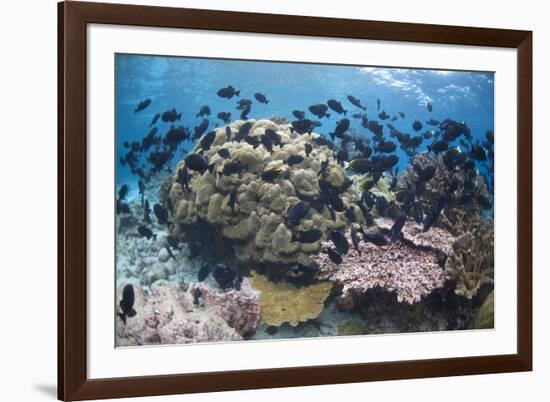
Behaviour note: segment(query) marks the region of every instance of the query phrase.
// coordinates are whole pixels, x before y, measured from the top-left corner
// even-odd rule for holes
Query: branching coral
[[[176,224],[171,227],[172,234],[185,240],[196,235],[196,230],[209,228],[230,241],[237,257],[241,262],[276,265],[308,261],[309,257],[319,251],[322,239],[312,243],[293,242],[293,234],[314,228],[322,231],[323,235],[333,229],[345,228],[349,223],[345,210],[334,212],[334,216],[325,204],[313,206],[297,226],[289,225],[285,218],[289,208],[301,200],[312,203],[320,194],[319,177],[324,178],[334,186],[342,189],[340,196],[345,208],[351,207],[360,196],[355,189],[345,186],[346,175],[342,166],[334,159],[334,151],[323,142],[318,134],[300,134],[292,132],[290,124],[278,125],[268,120],[247,120],[250,127],[248,141],[233,139],[245,122],[237,121],[228,126],[232,139],[228,141],[226,127],[216,129],[212,143],[203,153],[212,167],[211,171],[200,172],[190,171],[189,192],[178,181],[178,171],[184,167],[184,160],[178,164],[170,192],[170,200],[173,207],[173,219]],[[267,129],[276,131],[282,145],[263,146],[260,142]],[[273,179],[263,179],[262,174],[271,169],[280,169],[280,173]],[[364,219],[359,209],[354,207],[355,220],[364,224]],[[236,172],[224,174],[223,170],[232,165],[238,167]],[[217,153],[222,149],[227,150],[230,156],[226,159]],[[236,191],[234,205],[230,206],[230,191]],[[324,173],[319,175],[323,162],[328,163],[324,168]],[[294,163],[288,163],[290,157],[295,158]],[[199,141],[194,151],[198,150],[201,146]]]
[[[316,318],[322,311],[324,307],[324,302],[331,292],[332,284],[329,282],[323,282],[304,287],[298,288],[286,283],[277,283],[269,281],[266,277],[254,272],[251,281],[251,287],[259,292],[259,299],[261,310],[261,321],[269,325],[279,326],[286,322],[292,326],[296,326],[301,322]]]
[[[492,284],[494,281],[494,235],[492,225],[486,224],[482,224],[479,220],[476,225],[471,227],[471,230],[460,235],[453,244],[452,251],[449,255],[445,266],[446,272],[449,278],[456,282],[455,294],[471,299],[483,284]]]

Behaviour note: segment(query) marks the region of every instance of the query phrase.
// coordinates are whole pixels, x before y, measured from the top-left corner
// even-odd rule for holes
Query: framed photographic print
[[[59,398],[75,400],[458,375],[532,370],[532,362],[532,199],[532,33],[520,31],[78,2],[59,3]]]

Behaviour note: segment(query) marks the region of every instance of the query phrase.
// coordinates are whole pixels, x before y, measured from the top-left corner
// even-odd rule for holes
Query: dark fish
[[[176,238],[169,235],[169,236],[166,237],[166,240],[169,246],[174,249],[179,250],[180,250],[179,246],[179,242]]]
[[[174,109],[165,112],[161,115],[161,119],[165,122],[174,122],[177,120],[181,120],[182,113],[177,113],[175,108],[172,108]]]
[[[349,163],[350,168],[357,173],[363,174],[369,172],[371,168],[371,161],[365,158],[353,158]]]
[[[329,134],[334,141],[334,137],[341,138],[342,138],[343,134],[349,129],[350,125],[350,120],[346,118],[344,118],[338,122],[334,132],[330,133]]]
[[[334,148],[334,143],[322,136],[321,136],[314,138],[313,141],[316,145],[321,146],[325,146],[332,149]]]
[[[488,130],[486,133],[486,137],[487,141],[491,144],[494,144],[494,131],[492,130]]]
[[[211,113],[210,107],[207,105],[205,105],[201,107],[196,117],[209,116]]]
[[[261,143],[261,139],[255,136],[252,136],[248,135],[243,139],[245,139],[245,143],[246,142],[254,147],[254,149],[258,147]]]
[[[243,109],[240,115],[240,119],[242,120],[246,120],[251,110],[251,107],[246,107],[248,108]]]
[[[379,137],[383,137],[383,126],[376,121],[374,120],[369,120],[367,125],[367,129]]]
[[[417,172],[420,181],[425,182],[429,181],[435,174],[437,169],[436,169],[435,165],[429,165],[424,168],[418,165],[414,164],[413,163],[413,167],[416,172]]]
[[[192,259],[200,255],[202,251],[203,247],[202,243],[198,242],[192,242],[187,244],[188,252],[188,258]]]
[[[293,242],[297,241],[301,243],[313,243],[317,241],[321,238],[322,234],[321,230],[315,229],[310,229],[310,230],[298,232],[293,234],[291,242],[292,241]]]
[[[405,113],[403,112],[398,112],[398,113],[402,119],[405,119]]]
[[[378,117],[382,120],[386,120],[391,117],[384,111],[382,111],[382,112],[378,114]]]
[[[193,153],[186,156],[185,161],[185,166],[190,170],[201,172],[208,170],[212,171],[213,165],[209,165],[205,157],[199,154]]]
[[[216,264],[212,271],[212,275],[221,288],[225,289],[232,286],[237,275],[234,269],[224,264]]]
[[[318,173],[318,176],[321,176],[325,174],[327,169],[329,165],[329,161],[327,158],[325,161],[324,159],[321,163],[320,169]]]
[[[245,123],[241,125],[235,137],[236,141],[240,142],[242,140],[248,135],[253,124],[251,123],[253,122],[245,122]]]
[[[126,149],[130,147],[130,144],[126,141],[124,141],[123,144],[124,148],[126,148]]]
[[[428,151],[438,153],[444,151],[448,149],[448,142],[444,140],[437,140],[427,147],[428,149]]]
[[[228,126],[227,125],[225,130],[226,132],[226,139],[228,143],[231,139],[232,131],[230,127]]]
[[[433,108],[432,104],[431,102],[427,102],[426,105],[427,110],[430,112],[432,112]]]
[[[429,230],[433,225],[437,219],[438,217],[438,215],[433,213],[428,213],[424,218],[422,222],[423,226],[423,232],[425,232]]]
[[[150,229],[143,225],[141,226],[139,226],[137,230],[139,235],[148,239],[149,241],[152,237],[155,241],[156,239],[156,234],[153,233]]]
[[[360,100],[351,95],[347,95],[347,100],[348,98],[349,102],[355,106],[364,110],[366,110],[366,108],[365,106],[361,104]]]
[[[117,216],[118,215],[123,214],[127,214],[125,215],[131,214],[131,210],[130,209],[129,204],[125,203],[120,200],[117,200],[116,209]]]
[[[152,222],[150,216],[151,209],[150,208],[149,202],[146,198],[144,204],[144,219],[145,223],[150,225]]]
[[[230,175],[239,173],[246,169],[246,166],[239,161],[231,161],[233,162],[226,163],[224,166],[222,171],[223,175],[228,176]]]
[[[150,124],[150,126],[152,126],[156,124],[161,115],[160,113],[157,113],[153,118]]]
[[[290,166],[292,166],[301,163],[304,159],[304,157],[300,155],[292,155],[284,162],[286,163]]]
[[[297,119],[301,120],[305,118],[305,112],[303,111],[298,110],[294,110],[292,113]]]
[[[193,303],[198,306],[200,302],[200,298],[202,294],[201,290],[198,287],[193,289]]]
[[[306,133],[310,134],[313,130],[313,123],[311,120],[307,119],[302,119],[300,120],[294,121],[291,123],[292,127],[291,131],[294,132],[294,131],[300,134],[306,134]]]
[[[433,130],[429,130],[425,132],[424,133],[423,135],[424,139],[430,139],[434,137],[435,136],[435,132]]]
[[[381,100],[379,99],[377,99],[377,111],[380,111],[381,104]]]
[[[260,141],[261,143],[269,153],[273,152],[273,143],[272,139],[268,136],[264,134],[260,136]]]
[[[434,126],[439,126],[441,123],[439,121],[432,118],[426,122],[426,124]]]
[[[262,103],[267,105],[269,102],[264,94],[260,93],[255,93],[254,96],[258,102]]]
[[[345,206],[343,200],[336,194],[329,194],[327,196],[329,204],[335,212],[342,212],[345,210]]]
[[[303,201],[300,201],[290,207],[287,212],[287,218],[288,222],[295,226],[299,224],[300,220],[305,217],[308,213],[310,209],[310,205]]]
[[[388,242],[384,235],[380,233],[376,232],[368,232],[363,234],[363,237],[365,241],[372,243],[378,246],[383,246],[388,244]]]
[[[330,233],[330,237],[337,250],[338,250],[341,255],[346,254],[349,250],[349,244],[345,234],[338,230],[331,230]]]
[[[179,169],[177,173],[178,177],[177,181],[185,190],[190,191],[189,183],[190,179],[189,170],[186,165],[185,167]]]
[[[349,156],[348,152],[347,151],[342,149],[336,153],[335,157],[338,162],[342,164],[343,162],[348,160]]]
[[[145,183],[140,179],[139,178],[138,183],[139,194],[143,196],[145,192]]]
[[[213,131],[211,131],[200,139],[199,143],[202,149],[202,150],[206,151],[209,150],[216,137],[216,133]]]
[[[309,156],[313,149],[312,145],[308,143],[306,143],[304,147],[305,147],[305,152],[307,157],[309,157]]]
[[[421,130],[423,126],[421,122],[417,120],[415,121],[414,122],[412,126],[413,129],[417,132]]]
[[[356,226],[354,225],[351,226],[351,231],[350,231],[352,243],[355,249],[360,256],[361,254],[361,252],[359,248],[359,243],[360,241],[358,237],[357,230]]]
[[[390,141],[384,141],[378,143],[375,149],[379,152],[388,153],[394,152],[396,150],[397,146],[394,142]]]
[[[168,211],[163,207],[159,204],[158,203],[153,206],[153,210],[158,221],[160,225],[165,224],[171,224],[171,223],[168,219]]]
[[[329,248],[328,250],[327,248],[327,253],[331,261],[336,264],[341,264],[343,261],[343,259],[341,255],[337,250],[333,248]]]
[[[478,145],[473,145],[472,148],[469,153],[470,157],[475,160],[481,162],[487,160],[487,153],[486,151],[482,146]]]
[[[265,181],[272,181],[279,176],[282,171],[282,167],[275,167],[267,170],[263,172],[261,178]]]
[[[217,154],[221,157],[225,159],[228,159],[230,156],[230,151],[228,149],[224,148],[220,148],[217,152]]]
[[[229,194],[228,201],[228,205],[231,209],[233,215],[234,213],[234,209],[237,196],[237,188],[233,186],[229,189],[229,191],[228,196]]]
[[[244,110],[251,107],[252,103],[252,100],[243,98],[237,102],[236,110]]]
[[[151,103],[151,99],[145,99],[145,100],[140,102],[137,107],[134,111],[136,113],[143,110],[148,107]]]
[[[328,109],[327,105],[321,104],[317,104],[313,105],[308,108],[310,112],[319,118],[325,117],[329,118],[331,114],[326,113]]]
[[[203,119],[201,123],[197,126],[194,127],[194,138],[198,138],[203,135],[206,131],[209,125],[209,120],[207,119]]]
[[[217,118],[221,120],[226,124],[230,122],[231,117],[231,113],[229,112],[220,112],[217,114]]]
[[[407,218],[405,214],[401,213],[395,219],[394,223],[391,228],[391,236],[393,241],[398,240],[401,234],[402,229],[405,223]]]
[[[203,282],[208,276],[210,274],[211,268],[210,264],[208,263],[204,263],[199,270],[197,276],[197,278],[199,282]]]
[[[413,205],[412,209],[413,217],[415,221],[417,224],[421,224],[423,219],[423,213],[421,204],[418,202],[417,202]]]
[[[123,200],[125,199],[127,194],[128,194],[129,189],[128,185],[124,184],[123,184],[118,191],[118,200],[122,201]]]
[[[125,325],[127,317],[131,318],[136,316],[136,312],[133,307],[135,300],[135,296],[133,287],[131,284],[127,284],[123,289],[123,293],[121,301],[119,303],[121,309],[121,313],[118,313],[119,318],[120,317]]]
[[[240,90],[235,90],[230,84],[229,86],[221,89],[216,92],[218,96],[223,98],[230,99],[234,96],[240,96]]]
[[[344,110],[340,102],[334,99],[331,99],[327,101],[328,106],[334,111],[339,114],[343,114],[346,115],[347,111],[348,110]]]

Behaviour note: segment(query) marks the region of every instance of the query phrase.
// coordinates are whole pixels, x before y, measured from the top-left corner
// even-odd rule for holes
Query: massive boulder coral
[[[299,288],[287,283],[277,283],[269,281],[266,277],[254,272],[251,278],[251,287],[259,292],[259,301],[261,308],[261,319],[263,323],[275,326],[279,326],[286,322],[295,327],[301,322],[316,318],[323,310],[324,306],[324,302],[331,293],[332,285],[330,282],[326,281]]]
[[[478,217],[477,223],[470,225],[470,230],[462,234],[457,238],[452,247],[452,251],[449,255],[445,267],[448,277],[456,283],[455,293],[470,299],[475,296],[482,285],[494,283],[494,236],[492,224],[485,223]]]
[[[178,180],[178,173],[186,164],[182,160],[176,168],[169,195],[173,216],[172,235],[187,240],[197,236],[197,230],[210,230],[217,236],[229,242],[238,260],[245,263],[279,265],[297,262],[307,263],[319,250],[324,237],[313,243],[301,243],[293,240],[293,234],[314,228],[322,231],[323,235],[333,229],[344,229],[349,223],[347,215],[354,214],[354,220],[363,224],[364,219],[355,202],[360,196],[354,188],[347,186],[347,177],[343,168],[334,158],[334,152],[318,134],[299,134],[293,131],[290,124],[276,124],[269,120],[239,120],[226,127],[216,128],[211,145],[201,150],[201,140],[197,144],[193,152],[201,151],[211,165],[211,169],[203,172],[190,171],[189,192]],[[322,177],[341,190],[340,197],[344,205],[344,211],[333,211],[322,204],[313,206],[296,227],[286,222],[286,214],[289,208],[301,200],[315,200],[320,194],[319,177],[323,162],[327,164]],[[283,146],[273,144],[271,153],[260,141],[267,129],[275,130]],[[233,140],[244,123],[251,125],[247,139],[239,141]],[[275,168],[281,169],[280,174],[273,179],[262,179],[262,173]],[[237,164],[242,167],[238,173],[223,174],[224,169],[232,164]],[[236,191],[236,201],[232,207],[229,202],[232,191]],[[222,149],[229,151],[229,158],[223,158],[218,152]],[[296,158],[296,163],[288,164],[290,157]],[[231,134],[231,140],[227,139],[227,129]]]
[[[345,255],[341,264],[335,264],[324,254],[320,254],[316,260],[320,267],[320,278],[335,282],[341,290],[339,304],[348,308],[354,307],[356,299],[370,289],[379,287],[396,294],[398,301],[410,304],[416,303],[435,289],[443,287],[446,278],[444,269],[440,266],[441,254],[448,250],[453,241],[449,233],[441,229],[430,233],[422,233],[417,224],[408,220],[403,229],[403,239],[385,246],[378,246],[365,242],[359,242],[358,251],[353,248]],[[376,221],[376,225],[383,231],[389,226],[390,220],[381,218]],[[351,237],[347,234],[348,241],[351,245]],[[331,247],[328,241],[324,246]]]
[[[117,313],[115,326],[116,332],[116,346],[127,346],[161,344],[177,344],[203,342],[232,341],[243,340],[243,335],[248,331],[253,331],[258,324],[258,316],[257,297],[251,294],[216,294],[201,287],[201,295],[197,298],[194,290],[198,287],[191,285],[187,291],[183,291],[173,283],[161,280],[152,285],[150,294],[146,294],[139,286],[133,286],[135,298],[134,307],[137,313],[135,317],[127,318],[125,325]],[[122,283],[118,286],[116,313],[120,311],[118,304],[122,294],[122,290],[127,283]],[[239,309],[244,306],[248,307],[239,314]]]

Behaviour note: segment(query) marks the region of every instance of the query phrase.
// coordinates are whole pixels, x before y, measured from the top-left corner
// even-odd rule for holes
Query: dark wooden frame
[[[249,389],[460,375],[525,371],[532,370],[532,32],[524,31],[355,20],[142,6],[72,2],[58,3],[58,259],[58,398],[62,400],[76,400]],[[270,369],[89,380],[86,373],[86,81],[86,25],[90,23],[215,30],[432,43],[500,47],[517,49],[518,176],[517,207],[518,242],[517,289],[518,303],[517,354],[505,355],[392,362]]]

